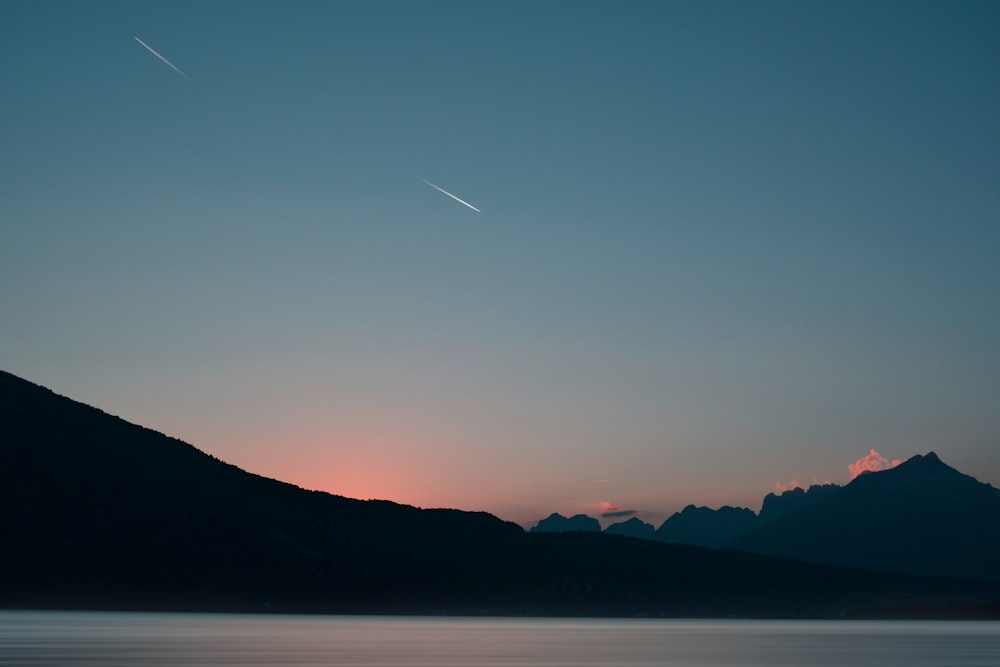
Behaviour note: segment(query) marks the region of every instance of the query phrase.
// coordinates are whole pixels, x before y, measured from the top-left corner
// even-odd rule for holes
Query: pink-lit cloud
[[[626,509],[612,503],[605,501],[600,504],[601,518],[615,518],[632,516],[637,514],[637,510]]]
[[[893,468],[901,463],[901,459],[896,459],[890,460],[883,456],[876,449],[871,449],[869,455],[861,458],[848,466],[852,480],[864,472],[874,472]]]
[[[774,488],[775,492],[780,493],[790,490],[798,488],[805,489],[806,487],[795,479],[787,483],[775,482]]]
[[[776,482],[774,486],[774,491],[779,494],[789,490],[798,489],[808,490],[811,486],[822,485],[829,485],[833,483],[829,480],[821,480],[814,478],[807,484],[800,483],[796,478],[787,483]]]

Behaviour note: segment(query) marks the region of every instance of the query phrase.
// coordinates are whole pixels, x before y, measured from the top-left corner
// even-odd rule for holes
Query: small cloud
[[[833,483],[829,480],[822,481],[814,477],[808,485],[801,483],[796,479],[794,479],[788,483],[776,482],[774,486],[774,491],[779,494],[794,489],[799,489],[808,490],[811,486],[824,485],[829,485]]]
[[[775,482],[774,488],[775,492],[780,493],[791,490],[796,489],[805,489],[806,487],[796,480],[794,479],[787,483]]]
[[[900,464],[902,460],[898,459],[889,460],[883,456],[875,449],[871,449],[869,455],[861,458],[848,466],[852,480],[864,472],[875,472],[892,468]]]
[[[637,510],[625,509],[612,503],[606,502],[601,503],[601,518],[616,518],[632,516],[638,514]]]

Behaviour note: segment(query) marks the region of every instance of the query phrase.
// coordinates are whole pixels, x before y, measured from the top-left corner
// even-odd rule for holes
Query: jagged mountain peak
[[[1000,491],[945,464],[934,452],[915,456],[890,469],[864,473],[819,501],[799,508],[731,542],[728,546],[759,553],[808,561],[928,575],[1000,579],[1000,538],[994,529],[1000,520]]]
[[[958,488],[989,487],[990,486],[944,463],[934,451],[921,455],[916,455],[889,469],[863,473],[844,488],[865,489],[881,489],[885,490],[936,485],[946,485]]]

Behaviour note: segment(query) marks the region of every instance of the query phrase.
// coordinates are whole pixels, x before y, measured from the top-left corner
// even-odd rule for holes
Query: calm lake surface
[[[1000,666],[1000,622],[744,621],[520,619],[429,618],[62,612],[0,612],[0,665],[26,667],[55,665],[92,666],[149,665],[159,667],[182,666],[383,666],[387,667],[622,666],[948,666]]]

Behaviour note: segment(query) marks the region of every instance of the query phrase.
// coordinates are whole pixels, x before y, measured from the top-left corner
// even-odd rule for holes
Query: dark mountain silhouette
[[[552,513],[546,518],[541,520],[528,531],[532,533],[598,532],[602,532],[599,520],[584,514],[578,514],[568,518],[558,513]],[[633,517],[628,520],[610,525],[603,532],[612,535],[616,535],[646,539],[652,539],[655,531],[654,526]]]
[[[725,506],[717,510],[689,505],[680,512],[672,515],[655,532],[655,539],[665,542],[679,544],[689,544],[707,547],[720,547],[737,536],[752,530],[756,526],[757,516],[751,509]]]
[[[556,532],[601,532],[600,524],[598,520],[583,514],[578,514],[568,518],[558,513],[553,513],[548,517],[538,522],[538,524],[532,527],[529,532],[533,533]]]
[[[632,517],[626,521],[613,524],[603,531],[608,534],[617,535],[645,539],[652,539],[655,531],[654,525],[642,521],[636,517]]]
[[[944,464],[935,453],[914,457],[893,469],[863,474],[848,485],[825,484],[765,496],[759,515],[746,508],[723,507],[717,510],[692,505],[668,518],[652,536],[654,540],[707,547],[735,549],[797,560],[911,574],[1000,580],[1000,509],[1000,491]]]
[[[808,490],[797,488],[785,491],[780,496],[770,493],[764,498],[755,529],[778,520],[796,512],[803,510],[839,491],[842,487],[835,484],[812,485]]]
[[[842,488],[833,484],[811,486],[808,490],[797,488],[783,492],[780,496],[770,493],[764,498],[760,514],[755,514],[751,509],[726,506],[716,509],[690,505],[667,519],[656,531],[652,539],[675,544],[688,544],[713,548],[723,547],[731,544],[740,537],[784,517],[807,508]]]
[[[918,455],[889,470],[862,474],[844,487],[826,493],[825,498],[732,541],[729,546],[744,550],[813,562],[862,567],[915,574],[1000,579],[1000,491],[946,465],[933,452],[923,456]]]
[[[1000,585],[883,574],[592,533],[532,534],[488,514],[415,508],[384,501],[361,501],[310,491],[242,471],[181,442],[65,398],[0,371],[0,606],[43,608],[88,608],[376,613],[418,613],[792,617],[1000,615]]]

